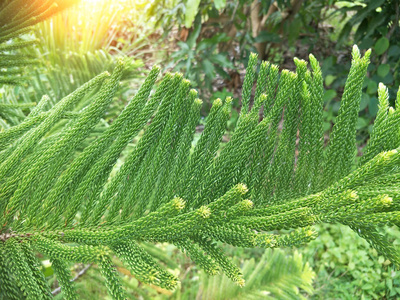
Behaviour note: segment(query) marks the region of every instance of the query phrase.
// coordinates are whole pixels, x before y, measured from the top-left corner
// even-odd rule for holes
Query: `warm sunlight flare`
[[[93,52],[99,50],[110,43],[117,30],[117,25],[127,15],[132,15],[131,11],[135,9],[135,3],[131,0],[119,0],[115,1],[109,0],[84,0],[66,10],[50,19],[38,25],[39,30],[42,32],[42,36],[53,36],[53,41],[49,46],[55,48],[68,49],[73,52],[82,54],[88,52]]]
[[[82,0],[79,5],[83,6],[100,5],[106,5],[111,6],[109,5],[115,6],[113,5],[118,4],[122,1],[116,0],[118,1],[106,0]],[[110,9],[111,13],[112,12],[115,11]]]
[[[129,5],[131,3],[136,2],[133,0],[99,0],[82,0],[81,3],[82,4],[98,4],[104,2],[108,2],[109,6],[111,4],[124,4]]]

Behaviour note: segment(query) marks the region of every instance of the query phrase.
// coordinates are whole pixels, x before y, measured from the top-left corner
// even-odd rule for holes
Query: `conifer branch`
[[[179,280],[160,266],[158,260],[140,244],[166,242],[175,245],[210,275],[222,271],[240,287],[246,283],[239,268],[216,246],[217,242],[235,246],[268,248],[297,246],[315,239],[317,235],[312,225],[322,223],[339,223],[349,226],[395,265],[400,265],[400,258],[396,250],[378,230],[385,225],[400,225],[400,153],[400,118],[398,110],[390,107],[386,87],[379,85],[379,112],[374,130],[359,167],[354,165],[355,127],[362,86],[368,64],[370,51],[362,58],[358,48],[354,46],[352,65],[337,120],[331,135],[326,158],[323,154],[322,106],[323,82],[320,68],[315,58],[310,56],[310,71],[305,61],[296,60],[296,73],[285,70],[279,76],[278,67],[266,62],[261,62],[253,102],[251,96],[256,74],[257,56],[251,56],[243,90],[243,104],[240,120],[228,143],[219,151],[232,103],[230,98],[215,100],[203,131],[194,148],[192,144],[202,102],[181,74],[166,74],[158,85],[159,68],[154,67],[138,92],[106,130],[91,137],[116,93],[125,63],[121,61],[112,74],[101,74],[45,111],[50,102],[46,96],[34,107],[25,107],[32,111],[17,124],[0,133],[0,284],[6,287],[0,291],[0,296],[12,299],[50,297],[51,293],[42,276],[35,256],[36,251],[49,257],[64,296],[69,299],[77,298],[67,262],[96,263],[112,299],[124,299],[124,291],[110,257],[117,256],[140,281],[174,290]],[[114,168],[121,154],[134,137],[138,139],[119,169]],[[86,95],[92,100],[78,105],[79,100]],[[12,110],[7,107],[2,114]],[[9,272],[11,266],[17,273]]]

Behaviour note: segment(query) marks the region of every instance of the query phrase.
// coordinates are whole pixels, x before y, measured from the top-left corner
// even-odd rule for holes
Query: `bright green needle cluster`
[[[232,104],[231,98],[215,100],[200,138],[192,145],[200,115],[201,101],[181,74],[167,74],[158,82],[160,68],[154,67],[140,89],[116,119],[103,131],[91,136],[116,94],[124,67],[122,60],[111,74],[101,74],[58,102],[48,111],[43,110],[49,98],[43,97],[22,122],[0,133],[0,297],[11,299],[50,298],[51,294],[40,270],[35,254],[39,252],[49,258],[65,299],[77,299],[68,263],[97,263],[112,299],[125,299],[125,293],[111,259],[115,255],[140,281],[173,290],[178,284],[178,278],[163,268],[142,243],[173,243],[209,275],[224,273],[239,286],[246,284],[241,271],[223,252],[217,242],[240,247],[257,247],[268,248],[297,246],[316,238],[317,234],[311,226],[318,223],[339,223],[349,226],[366,239],[395,265],[400,265],[400,256],[378,229],[384,225],[400,225],[400,154],[397,149],[400,145],[400,118],[396,109],[390,108],[387,90],[381,83],[379,87],[379,111],[374,129],[359,166],[355,166],[355,127],[362,86],[368,64],[369,50],[363,57],[355,46],[352,65],[335,125],[325,152],[322,122],[323,80],[318,62],[311,54],[309,70],[306,61],[295,59],[296,73],[284,69],[279,75],[279,67],[263,61],[257,76],[257,55],[251,55],[243,89],[243,105],[238,124],[225,146],[219,152]],[[83,95],[93,93],[92,101],[77,111],[76,107]],[[124,163],[116,168],[120,156],[124,154]],[[254,81],[256,85],[254,98],[252,94]],[[134,147],[126,148],[135,139]]]
[[[344,90],[338,116],[330,137],[330,142],[327,149],[326,158],[325,169],[330,169],[332,172],[325,172],[324,177],[324,182],[326,186],[341,178],[352,170],[354,163],[356,148],[355,140],[356,122],[358,115],[358,109],[360,105],[362,93],[362,87],[369,62],[371,52],[369,49],[362,58],[358,49],[355,45],[352,52],[352,63],[350,71]]]

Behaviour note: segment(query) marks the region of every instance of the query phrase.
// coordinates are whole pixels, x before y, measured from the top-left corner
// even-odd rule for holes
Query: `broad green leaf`
[[[330,86],[334,81],[337,77],[338,76],[331,75],[327,75],[325,79],[325,82],[326,86]]]
[[[378,86],[376,82],[372,80],[369,80],[367,87],[367,93],[370,94],[375,94],[377,90]]]
[[[378,110],[378,99],[375,97],[371,97],[370,101],[368,105],[369,115],[372,116],[376,116],[376,114]]]
[[[381,55],[382,54],[388,49],[389,45],[389,40],[385,37],[381,37],[375,44],[374,48],[377,55]]]
[[[275,43],[280,42],[281,38],[277,34],[270,32],[265,31],[261,31],[257,37],[255,38],[255,42],[260,43],[267,42],[271,42]]]
[[[363,93],[360,104],[360,108],[359,111],[361,111],[365,109],[368,105],[370,98],[368,94]]]
[[[184,24],[186,28],[191,28],[194,20],[197,14],[200,2],[200,0],[188,0],[186,4],[185,22]]]
[[[393,45],[392,47],[391,45],[388,51],[388,56],[391,57],[399,57],[400,55],[400,47],[397,45]]]
[[[386,85],[391,85],[393,82],[393,74],[389,72],[388,72],[385,77],[383,77],[380,81]]]
[[[390,69],[390,65],[388,64],[383,64],[379,66],[377,72],[378,76],[382,77],[382,78],[386,76],[389,73]]]
[[[374,43],[374,39],[370,38],[363,38],[359,46],[361,50],[362,49],[368,49],[372,47],[373,47]]]
[[[197,38],[198,38],[201,30],[201,17],[200,15],[196,18],[193,31],[190,35],[186,42],[189,48],[191,49],[195,46]]]
[[[234,67],[232,63],[228,58],[227,56],[220,53],[214,55],[209,58],[214,64],[218,64],[221,67],[225,67],[232,68]]]
[[[368,120],[367,118],[359,117],[357,120],[356,129],[358,130],[363,128],[367,126],[368,126]]]
[[[335,90],[331,89],[330,90],[326,90],[323,97],[323,100],[325,103],[331,100],[336,97],[337,94]]]
[[[204,72],[207,77],[212,78],[214,75],[214,67],[212,63],[207,59],[206,59],[202,62],[203,70]]]

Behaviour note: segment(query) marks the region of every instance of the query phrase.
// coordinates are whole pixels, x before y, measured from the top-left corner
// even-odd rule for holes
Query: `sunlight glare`
[[[103,2],[108,0],[83,0],[85,1],[81,1],[85,3],[90,3],[90,4],[102,2]]]

